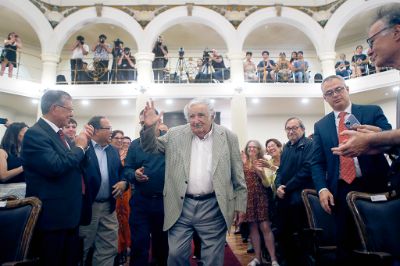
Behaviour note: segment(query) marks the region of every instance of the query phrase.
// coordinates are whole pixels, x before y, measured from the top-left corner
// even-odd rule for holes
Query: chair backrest
[[[388,193],[382,194],[370,194],[358,192],[350,192],[347,196],[347,202],[355,220],[362,247],[364,251],[373,252],[385,252],[390,254],[398,259],[400,258],[400,197],[397,195],[392,196]]]
[[[307,216],[307,221],[309,228],[314,229],[322,229],[322,233],[319,237],[319,242],[320,246],[336,246],[336,226],[335,221],[333,216],[329,214],[321,207],[319,199],[318,194],[315,190],[311,189],[304,189],[302,192],[302,198],[305,208]]]
[[[32,197],[27,198],[18,200],[19,199],[10,200],[1,202],[0,209],[0,265],[5,262],[18,261],[26,259],[32,236],[41,208],[41,202],[38,198]]]

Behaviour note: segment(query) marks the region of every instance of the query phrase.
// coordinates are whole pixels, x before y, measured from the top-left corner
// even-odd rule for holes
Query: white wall
[[[383,111],[387,118],[389,122],[392,126],[392,128],[396,128],[396,99],[389,99],[391,100],[376,102],[375,104],[380,106],[383,110]]]

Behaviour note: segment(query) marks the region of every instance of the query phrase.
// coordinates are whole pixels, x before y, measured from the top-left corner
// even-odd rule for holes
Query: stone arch
[[[334,50],[336,43],[338,37],[341,31],[347,24],[351,19],[360,14],[375,8],[393,3],[400,3],[400,0],[371,1],[359,0],[353,0],[351,1],[347,1],[340,6],[331,17],[326,25],[325,29],[326,35],[326,40],[325,44],[328,50]]]
[[[65,43],[69,38],[73,34],[79,29],[86,25],[90,23],[108,23],[120,27],[129,33],[133,38],[136,42],[139,50],[142,48],[143,36],[143,30],[137,21],[130,16],[126,13],[120,10],[110,7],[103,7],[102,12],[102,16],[100,17],[97,16],[95,7],[90,7],[78,11],[74,13],[69,16],[64,20],[55,28],[53,45],[54,47],[54,53],[59,55]]]
[[[308,15],[302,12],[292,8],[286,7],[282,7],[281,17],[276,15],[276,11],[274,7],[269,7],[257,11],[248,16],[238,27],[238,40],[236,40],[239,44],[242,50],[245,41],[249,34],[258,27],[270,23],[276,23],[289,25],[294,27],[298,29],[306,35],[311,41],[316,49],[317,53],[322,49],[322,41],[324,34],[323,28],[312,18]]]
[[[37,35],[41,45],[42,54],[46,51],[51,44],[49,42],[49,37],[53,35],[53,30],[49,22],[41,11],[34,5],[29,1],[2,0],[0,3],[0,7],[4,7],[14,11],[14,12],[18,14],[26,20],[31,26]]]
[[[167,10],[156,17],[146,26],[145,31],[146,38],[144,46],[145,52],[151,52],[154,42],[159,34],[160,34],[167,29],[177,24],[181,24],[187,22],[192,22],[207,25],[213,29],[222,37],[226,44],[229,51],[233,51],[238,49],[236,35],[236,31],[232,24],[223,16],[212,10],[203,7],[193,6],[192,15],[188,16],[187,6],[180,6]]]

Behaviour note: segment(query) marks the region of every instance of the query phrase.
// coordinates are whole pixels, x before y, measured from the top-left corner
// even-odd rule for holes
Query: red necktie
[[[356,178],[356,174],[354,162],[353,158],[346,157],[342,156],[340,156],[340,176],[346,183],[351,184],[354,180]],[[341,132],[347,129],[344,125],[346,112],[340,112],[339,115],[340,120],[339,121],[339,127],[338,125],[339,131],[339,143],[341,143],[347,140],[348,136],[344,135],[344,136],[340,135]]]
[[[59,135],[60,139],[65,147],[68,149],[70,149],[70,148],[65,139],[64,132],[63,134],[62,130],[60,130],[56,133]],[[82,175],[81,175],[82,191],[82,195],[86,194],[85,193],[85,185],[84,180]]]

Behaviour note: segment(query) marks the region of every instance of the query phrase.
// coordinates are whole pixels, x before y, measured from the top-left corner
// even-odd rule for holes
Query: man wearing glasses
[[[123,192],[127,189],[128,185],[126,181],[121,181],[122,166],[118,151],[113,146],[109,145],[112,129],[110,122],[105,116],[93,116],[88,123],[94,128],[94,133],[86,152],[85,159],[82,165],[86,188],[84,200],[84,208],[82,214],[81,225],[79,229],[79,235],[84,238],[84,261],[86,261],[89,249],[94,246],[92,265],[102,265],[106,266],[114,264],[114,259],[118,251],[118,222],[115,210],[116,198],[121,197]]]
[[[93,133],[93,128],[87,125],[75,138],[75,145],[66,142],[62,129],[66,126],[73,116],[72,98],[68,93],[58,90],[49,90],[41,97],[41,106],[42,116],[35,125],[28,129],[24,137],[21,155],[27,184],[26,197],[36,196],[42,201],[42,208],[35,230],[33,242],[33,255],[40,258],[39,264],[46,266],[69,265],[77,265],[79,248],[78,227],[81,215],[82,199],[82,174],[79,166],[85,155],[85,150]]]
[[[351,103],[349,95],[349,88],[341,76],[333,75],[324,79],[321,86],[324,100],[334,109],[314,125],[314,145],[313,158],[311,166],[313,180],[320,199],[321,206],[328,213],[334,216],[337,227],[338,265],[356,265],[351,255],[357,241],[356,229],[346,202],[346,194],[351,191],[357,191],[375,193],[387,190],[385,175],[388,171],[389,167],[383,154],[369,155],[352,158],[334,155],[330,149],[346,141],[340,133],[345,129],[345,125],[352,115],[362,124],[370,125],[370,130],[377,131],[390,130],[391,126],[379,106],[369,105],[358,105]]]
[[[367,41],[370,47],[368,54],[377,67],[393,67],[400,70],[400,4],[394,4],[385,7],[379,10],[375,19],[370,28]],[[358,156],[362,154],[378,153],[386,150],[391,147],[400,145],[400,129],[390,131],[374,133],[369,130],[368,125],[362,125],[357,128],[357,131],[346,131],[343,133],[350,137],[347,143],[333,149],[335,154],[351,157]],[[400,125],[400,93],[398,93],[397,102],[397,129]]]

